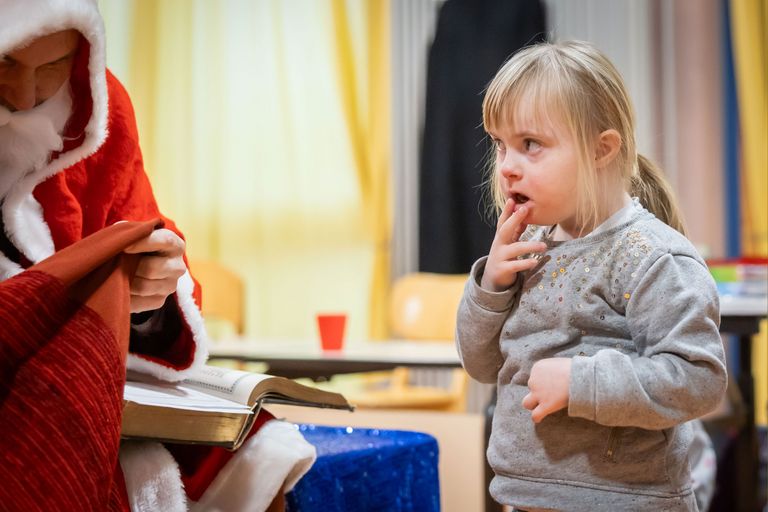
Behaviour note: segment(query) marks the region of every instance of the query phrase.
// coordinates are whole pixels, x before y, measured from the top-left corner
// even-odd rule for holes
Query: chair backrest
[[[212,260],[204,260],[191,260],[189,265],[192,274],[201,285],[203,294],[202,307],[202,314],[205,320],[222,320],[231,324],[237,334],[243,335],[244,331],[244,288],[242,280],[238,275],[220,263]]]
[[[389,322],[393,337],[417,340],[453,340],[455,333],[456,312],[467,278],[467,274],[441,274],[417,272],[405,275],[395,280],[391,292],[389,304]]]

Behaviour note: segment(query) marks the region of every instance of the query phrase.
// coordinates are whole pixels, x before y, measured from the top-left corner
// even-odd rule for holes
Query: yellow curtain
[[[218,2],[206,0],[99,0],[108,34],[108,63],[127,88],[134,102],[146,165],[161,207],[185,232],[191,257],[217,259],[239,273],[246,282],[246,334],[260,338],[315,337],[314,315],[321,311],[343,311],[349,313],[348,337],[367,339],[379,324],[377,299],[386,294],[389,229],[389,175],[388,20],[383,2],[350,2],[341,6],[345,16],[338,18],[339,5],[332,0],[229,0]],[[340,53],[339,36],[343,34],[347,50]]]
[[[768,83],[766,76],[768,64],[766,42],[768,35],[768,9],[764,0],[731,0],[734,59],[742,144],[742,217],[744,221],[742,232],[743,254],[750,256],[768,256]]]
[[[360,6],[360,2],[349,3],[342,0],[333,0],[332,4],[340,88],[347,127],[351,141],[359,188],[363,200],[365,224],[370,233],[374,247],[374,257],[371,281],[370,314],[370,337],[375,338],[385,338],[388,333],[386,306],[389,278],[391,223],[390,111],[389,4],[383,0],[371,0],[366,3],[365,24],[368,38],[367,51],[367,73],[361,73],[355,65],[353,37],[349,11]]]
[[[764,0],[731,0],[730,5],[734,56],[741,136],[741,154],[742,248],[744,255],[749,256],[768,257],[768,81],[766,76],[768,63],[768,49],[766,39],[768,35],[768,9]],[[768,358],[768,321],[761,324],[761,332],[753,341],[753,372],[756,377],[755,407],[759,424],[768,424],[768,370],[764,363]]]

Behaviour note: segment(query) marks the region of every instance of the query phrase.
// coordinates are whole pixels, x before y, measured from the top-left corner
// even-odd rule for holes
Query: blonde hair
[[[543,43],[524,48],[504,64],[488,86],[483,102],[483,124],[486,131],[494,132],[498,127],[512,125],[523,116],[532,116],[535,123],[560,123],[572,137],[576,145],[578,182],[576,216],[581,226],[595,226],[604,217],[602,191],[594,163],[595,145],[599,135],[606,130],[615,129],[621,138],[621,146],[611,165],[613,171],[606,175],[608,190],[616,190],[609,185],[619,185],[633,195],[638,196],[642,204],[661,220],[684,234],[684,226],[671,188],[658,167],[637,152],[633,109],[622,78],[614,66],[602,53],[589,43],[572,41],[561,43]],[[501,209],[506,199],[497,175],[496,160],[489,162],[491,193],[496,207]]]

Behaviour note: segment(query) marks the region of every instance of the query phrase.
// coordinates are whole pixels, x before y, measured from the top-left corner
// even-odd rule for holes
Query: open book
[[[124,401],[122,425],[122,438],[149,439],[179,443],[219,445],[231,449],[238,448],[248,433],[263,404],[271,403],[353,410],[351,406],[341,394],[321,390],[300,384],[290,379],[211,366],[204,366],[185,380],[175,383],[160,381],[143,374],[129,372],[124,392]]]

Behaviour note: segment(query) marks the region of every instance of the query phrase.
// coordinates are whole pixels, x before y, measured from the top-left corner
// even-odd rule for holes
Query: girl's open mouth
[[[528,197],[522,194],[517,193],[513,193],[511,196],[512,200],[513,199],[517,205],[521,205],[527,202],[529,199]]]

